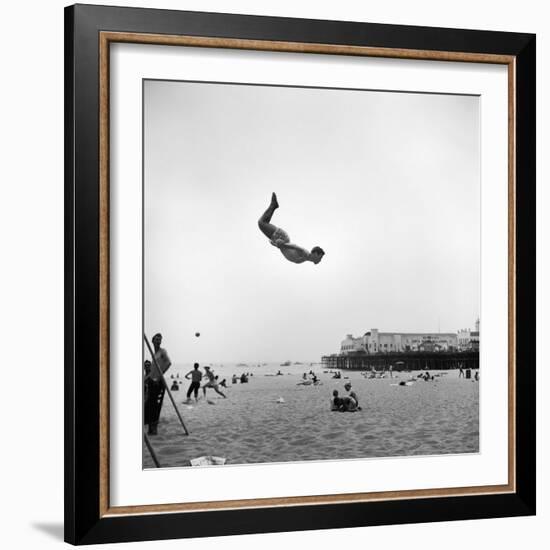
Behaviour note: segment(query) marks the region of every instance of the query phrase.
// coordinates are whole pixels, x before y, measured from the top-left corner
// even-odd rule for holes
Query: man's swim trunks
[[[272,235],[271,240],[274,242],[278,241],[276,240],[281,240],[285,243],[290,243],[290,239],[288,234],[284,230],[280,228],[276,228],[276,229]]]

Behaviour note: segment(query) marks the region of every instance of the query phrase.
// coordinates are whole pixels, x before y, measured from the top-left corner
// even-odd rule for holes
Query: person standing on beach
[[[310,261],[318,265],[325,253],[320,247],[316,246],[310,251],[291,243],[289,236],[284,230],[270,223],[275,210],[279,207],[276,194],[272,192],[271,202],[268,208],[258,221],[258,225],[263,234],[269,239],[271,244],[279,249],[285,258],[291,262],[299,264],[305,262]]]
[[[188,389],[187,394],[187,401],[189,401],[193,392],[194,392],[195,401],[198,401],[198,393],[200,388],[200,384],[202,379],[202,371],[199,370],[199,363],[194,363],[194,369],[188,372],[185,376],[186,379],[190,379],[188,378],[191,377],[191,383]]]
[[[149,360],[145,360],[144,363],[144,407],[146,406],[148,398],[149,390],[149,386],[148,381],[151,370],[151,361]]]
[[[158,333],[153,336],[152,341],[154,349],[154,360],[150,366],[150,371],[145,380],[147,387],[147,397],[144,408],[144,424],[148,424],[148,435],[157,435],[158,423],[162,406],[165,389],[165,383],[162,375],[170,368],[171,362],[165,349],[161,348],[162,338],[162,334]]]

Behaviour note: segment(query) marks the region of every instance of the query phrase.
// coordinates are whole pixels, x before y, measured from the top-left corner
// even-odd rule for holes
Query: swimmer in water
[[[291,243],[288,234],[282,229],[270,223],[274,212],[279,206],[277,199],[276,194],[272,193],[271,204],[258,221],[258,225],[260,229],[269,240],[271,244],[279,249],[285,258],[291,262],[299,264],[310,261],[317,265],[321,260],[325,253],[320,247],[316,246],[309,251],[301,247]]]

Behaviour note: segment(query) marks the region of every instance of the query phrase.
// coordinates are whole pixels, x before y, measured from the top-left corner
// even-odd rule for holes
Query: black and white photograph
[[[481,326],[480,295],[481,224],[480,219],[480,97],[475,95],[418,93],[396,90],[345,89],[146,79],[143,83],[143,469],[466,454],[479,453],[479,407]]]
[[[64,540],[72,544],[196,540],[190,544],[330,547],[356,544],[363,535],[375,546],[400,547],[418,539],[428,550],[446,541],[454,548],[498,543],[516,549],[527,533],[540,534],[541,433],[538,372],[540,297],[537,227],[544,207],[537,199],[538,146],[537,97],[543,97],[540,70],[544,25],[524,7],[494,11],[475,3],[452,13],[429,5],[335,6],[283,4],[230,6],[180,3],[127,5],[66,5],[62,29],[53,33],[63,45],[64,87],[45,101],[27,101],[33,83],[14,70],[25,105],[48,113],[54,100],[64,104],[63,206],[63,456],[39,469],[46,483],[64,470]],[[43,373],[34,377],[35,399],[21,394],[15,412],[26,409],[38,429],[40,395],[61,403],[43,359],[32,362]],[[46,353],[22,321],[15,328],[28,344],[11,348]],[[33,196],[24,182],[25,200],[7,204],[36,205],[55,218],[42,195]],[[19,454],[30,456],[45,447],[31,435]],[[44,162],[16,162],[23,177],[44,167]],[[34,83],[41,81],[46,63],[37,71],[24,64]],[[52,430],[32,431],[43,439],[51,440]],[[33,222],[30,240],[44,237]],[[28,129],[19,115],[18,128],[27,138]],[[50,258],[43,248],[33,263]],[[49,502],[48,487],[35,497]]]

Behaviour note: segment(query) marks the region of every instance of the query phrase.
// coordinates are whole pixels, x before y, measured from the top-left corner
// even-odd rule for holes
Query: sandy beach
[[[182,378],[191,366],[180,365],[167,372],[168,383],[179,373],[180,390],[173,393],[190,433],[189,437],[184,436],[169,400],[165,397],[157,436],[150,437],[152,444],[163,467],[188,466],[191,459],[206,455],[225,457],[228,464],[241,464],[277,462],[470,453],[479,452],[479,382],[458,377],[458,371],[440,371],[434,381],[419,380],[410,386],[399,386],[398,381],[416,377],[418,373],[394,373],[394,378],[366,379],[360,372],[342,371],[343,379],[335,379],[320,366],[293,365],[288,367],[269,365],[257,367],[214,366],[215,373],[227,380],[226,400],[209,388],[205,400],[202,396],[198,403],[185,404],[188,381]],[[362,411],[351,413],[332,412],[328,406],[334,389],[345,395],[344,384],[349,380],[360,400]],[[297,386],[304,371],[309,372],[312,367],[323,384],[315,386]],[[248,383],[231,384],[232,373],[240,375],[243,371],[252,373]],[[144,468],[154,467],[151,458],[144,445],[143,460]],[[281,369],[283,376],[271,376]]]

